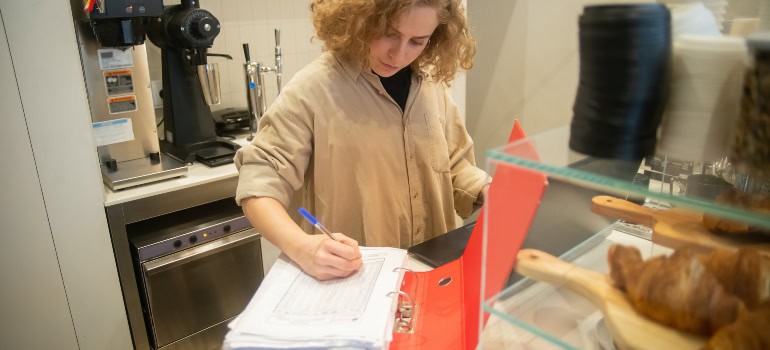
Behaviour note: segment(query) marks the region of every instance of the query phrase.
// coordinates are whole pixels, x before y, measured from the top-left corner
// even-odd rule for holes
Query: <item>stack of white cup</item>
[[[748,65],[748,55],[745,40],[740,38],[719,36],[695,36],[683,35],[674,40],[672,71],[669,99],[666,106],[657,145],[657,154],[664,154],[673,159],[692,161],[711,161],[727,155],[738,115],[745,71]]]
[[[672,34],[674,38],[683,35],[721,35],[720,26],[712,12],[705,7],[703,3],[699,2],[694,2],[676,6],[669,6],[671,12],[672,30]]]
[[[658,0],[658,2],[667,5],[674,13],[679,7],[689,6],[697,4],[702,4],[705,8],[711,12],[715,19],[720,31],[723,29],[722,24],[725,19],[724,17],[727,10],[728,0]]]

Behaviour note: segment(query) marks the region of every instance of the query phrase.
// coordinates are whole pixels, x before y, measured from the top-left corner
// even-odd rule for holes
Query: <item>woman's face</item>
[[[369,62],[371,69],[378,75],[382,77],[390,77],[403,68],[409,65],[422,53],[428,42],[431,35],[438,25],[438,15],[435,8],[428,6],[417,6],[401,16],[392,27],[387,30],[384,36],[374,40],[370,43]]]

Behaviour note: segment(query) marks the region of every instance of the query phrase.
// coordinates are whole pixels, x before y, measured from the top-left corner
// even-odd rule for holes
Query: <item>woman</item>
[[[251,144],[240,149],[235,158],[240,175],[236,197],[249,220],[263,236],[289,256],[308,274],[322,280],[347,276],[356,271],[362,264],[358,245],[408,247],[456,228],[455,213],[467,218],[480,203],[491,179],[475,165],[472,142],[446,89],[459,67],[470,69],[475,49],[459,0],[311,0],[311,9],[318,38],[324,41],[325,53],[294,76],[261,120],[259,131]],[[290,203],[304,207],[335,233],[335,241],[324,235],[308,235],[314,228],[303,222],[304,232],[287,213]]]

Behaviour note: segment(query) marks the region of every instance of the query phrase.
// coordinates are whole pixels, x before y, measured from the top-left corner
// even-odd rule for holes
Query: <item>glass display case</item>
[[[718,174],[731,184],[725,188],[749,188],[750,193],[767,195],[769,184],[764,179],[751,179],[751,187],[746,187],[746,180],[738,176],[722,176],[725,165],[718,162],[707,164],[668,161],[665,157],[649,158],[639,162],[591,158],[568,150],[569,126],[560,128],[519,140],[487,152],[487,172],[495,178],[510,177],[513,184],[520,179],[528,184],[525,193],[500,193],[512,188],[493,186],[485,211],[485,225],[481,313],[488,321],[483,329],[480,344],[484,348],[546,349],[551,348],[578,349],[621,349],[605,319],[605,315],[597,305],[569,288],[565,281],[546,283],[519,275],[510,269],[521,244],[521,249],[537,249],[571,264],[603,275],[593,275],[601,283],[609,282],[607,256],[609,247],[615,243],[634,246],[641,251],[643,258],[668,253],[680,246],[694,245],[700,248],[753,246],[770,251],[770,234],[754,233],[735,236],[711,231],[702,224],[703,215],[742,224],[754,231],[770,231],[770,210],[744,208],[715,200],[716,193],[701,195],[691,191],[699,185],[687,180],[708,174]],[[527,210],[529,202],[534,203],[528,223],[504,235],[527,235],[504,248],[495,238],[494,222],[514,217],[512,210]],[[501,270],[512,271],[503,284],[495,285],[494,280]],[[602,201],[608,198],[627,207],[603,209]],[[544,183],[542,191],[532,190],[532,180],[541,177]],[[623,213],[628,208],[644,208],[639,212]],[[498,203],[523,203],[502,206]],[[507,250],[509,257],[499,258]],[[613,327],[626,327],[616,322]],[[696,344],[704,339],[695,337]]]

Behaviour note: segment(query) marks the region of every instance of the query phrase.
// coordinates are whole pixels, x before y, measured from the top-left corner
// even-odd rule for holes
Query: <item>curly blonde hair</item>
[[[475,43],[467,22],[461,0],[311,0],[310,6],[317,38],[324,42],[324,49],[347,59],[355,60],[368,65],[369,44],[374,40],[383,36],[400,16],[416,6],[430,6],[437,10],[439,23],[423,52],[412,64],[413,69],[420,70],[438,82],[450,83],[460,67],[467,70],[473,68],[473,57],[475,53]]]

